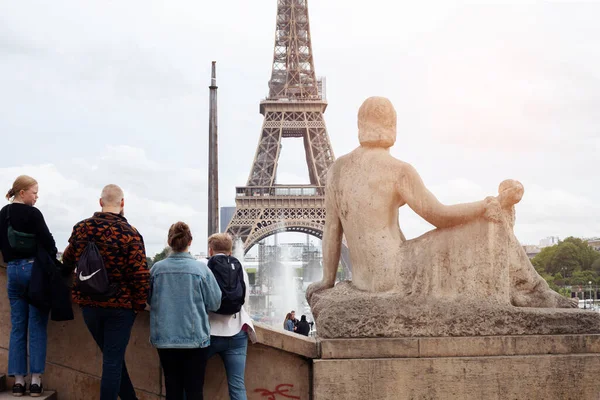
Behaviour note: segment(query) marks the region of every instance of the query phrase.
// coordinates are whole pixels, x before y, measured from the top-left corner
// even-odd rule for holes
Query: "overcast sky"
[[[206,225],[208,94],[211,60],[218,62],[221,205],[234,205],[235,187],[246,183],[261,128],[259,102],[267,94],[274,40],[276,0],[184,1],[21,1],[0,0],[0,186],[3,195],[18,174],[30,174],[40,181],[40,207],[60,248],[64,248],[72,226],[98,209],[97,199],[104,184],[117,183],[126,191],[126,217],[143,233],[150,256],[164,247],[169,225],[178,220],[189,222],[196,238],[193,252],[205,251]],[[392,149],[393,155],[414,165],[432,191],[445,203],[478,200],[497,193],[497,185],[505,178],[519,179],[526,187],[525,197],[517,209],[516,235],[523,243],[536,244],[545,236],[600,236],[600,190],[598,179],[600,144],[600,4],[549,4],[496,4],[449,2],[314,0],[309,1],[316,75],[327,77],[328,108],[325,116],[335,155],[343,155],[357,146],[356,111],[365,98],[375,95],[390,97],[398,112],[398,141]],[[278,183],[309,182],[301,143],[296,138],[284,141]],[[408,209],[401,212],[401,225],[409,238],[431,229]]]

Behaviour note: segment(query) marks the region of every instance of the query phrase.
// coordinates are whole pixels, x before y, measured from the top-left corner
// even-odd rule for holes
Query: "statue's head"
[[[358,115],[359,141],[361,146],[390,148],[395,143],[396,137],[396,122],[397,118],[395,110],[392,104],[387,98],[381,97],[369,97],[362,105],[359,110]]]

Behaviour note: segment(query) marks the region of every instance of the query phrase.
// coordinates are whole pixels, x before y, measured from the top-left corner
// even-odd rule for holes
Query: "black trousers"
[[[165,379],[166,400],[184,400],[184,392],[185,394],[185,400],[203,400],[203,391],[205,372],[207,361],[208,348],[195,348],[191,349],[157,349],[159,356]]]

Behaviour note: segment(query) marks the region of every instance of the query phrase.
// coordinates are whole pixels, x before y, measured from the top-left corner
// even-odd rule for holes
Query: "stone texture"
[[[373,358],[419,357],[419,339],[413,338],[380,338],[376,339],[330,339],[321,341],[321,359]]]
[[[312,311],[317,321],[317,331],[320,338],[409,337],[466,336],[586,334],[595,334],[600,332],[600,314],[584,310],[564,309],[526,308],[480,302],[472,303],[464,301],[428,303],[410,303],[395,293],[371,293],[357,290],[348,281],[337,284],[333,289],[316,293],[312,300]]]
[[[600,354],[600,335],[583,335],[508,336],[426,338],[419,338],[419,357],[452,357],[487,356],[520,355],[565,354]]]
[[[597,372],[600,367],[600,355],[579,354],[575,355],[551,355],[495,357],[418,358],[329,360],[316,360],[314,364],[314,400],[331,400],[335,399],[356,400],[370,399],[385,400],[408,400],[423,399],[458,400],[505,399],[509,400],[586,399],[600,399],[600,393]]]
[[[388,150],[396,141],[396,113],[389,99],[373,96],[364,102],[358,113],[359,147],[336,160],[328,172],[325,194],[326,218],[323,239],[323,280],[309,285],[306,296],[313,311],[319,335],[326,338],[349,337],[538,334],[576,332],[598,332],[600,317],[594,319],[584,314],[535,311],[530,308],[577,308],[577,303],[554,292],[536,271],[513,232],[515,221],[515,205],[520,202],[524,193],[524,186],[516,180],[506,180],[500,183],[497,196],[473,202],[447,206],[439,202],[427,188],[414,167],[393,157]],[[406,205],[437,228],[415,239],[406,240],[399,223],[399,208]],[[342,242],[345,237],[353,270],[351,284],[356,300],[348,296],[350,283],[333,289],[340,258]],[[564,317],[569,322],[584,322],[582,329],[562,327],[556,316]]]
[[[260,344],[249,345],[249,349],[245,377],[248,400],[264,400],[270,398],[268,393],[272,393],[276,399],[281,398],[275,395],[279,386],[279,392],[287,390],[286,394],[304,400],[308,400],[310,396],[311,383],[310,379],[311,369],[311,360],[300,357],[291,353],[285,352]],[[209,360],[205,382],[205,398],[213,400],[228,400],[227,382],[222,362],[220,357],[216,356]]]
[[[311,337],[307,337],[290,332],[274,329],[268,326],[258,323],[254,323],[258,342],[264,345],[280,349],[284,351],[299,355],[308,358],[317,358],[319,355],[317,341]]]
[[[322,359],[389,358],[420,358],[443,357],[467,357],[527,355],[564,354],[600,354],[600,335],[534,335],[530,336],[497,336],[394,338],[348,339],[321,339]]]

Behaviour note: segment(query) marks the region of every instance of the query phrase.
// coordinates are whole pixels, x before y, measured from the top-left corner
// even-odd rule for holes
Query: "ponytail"
[[[33,178],[29,176],[25,175],[20,175],[22,176],[17,177],[13,184],[12,188],[7,192],[6,196],[5,196],[7,200],[10,200],[16,196],[22,190],[27,190],[31,187],[37,184],[37,181]]]

